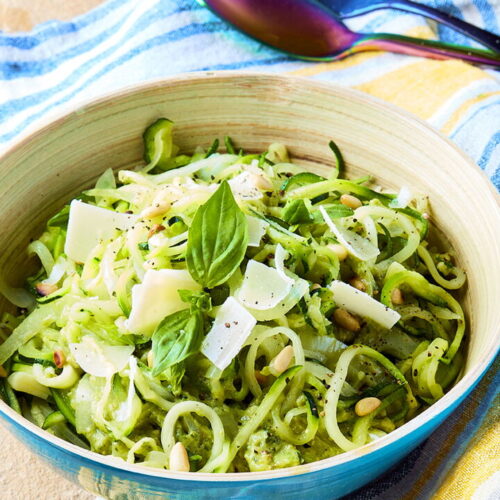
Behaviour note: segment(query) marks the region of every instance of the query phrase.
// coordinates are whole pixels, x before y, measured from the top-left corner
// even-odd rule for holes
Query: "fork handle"
[[[428,57],[436,59],[459,59],[496,68],[500,68],[500,52],[495,52],[442,42],[391,34],[383,34],[359,34],[359,36],[351,48],[336,57],[337,58],[344,57],[352,53],[370,50],[381,50],[418,56]]]
[[[500,37],[493,33],[475,26],[447,13],[426,5],[409,0],[387,0],[383,1],[375,1],[368,5],[355,9],[351,12],[341,14],[343,19],[353,17],[376,10],[385,9],[394,9],[409,12],[427,17],[456,30],[464,35],[473,39],[485,46],[496,52],[500,52]],[[325,0],[325,4],[329,3]]]

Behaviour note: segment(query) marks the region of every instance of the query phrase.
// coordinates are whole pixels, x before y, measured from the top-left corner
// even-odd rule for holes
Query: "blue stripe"
[[[130,39],[138,32],[150,25],[153,17],[156,20],[161,19],[156,11],[147,11],[129,31],[123,34],[122,39],[117,41],[114,45],[91,60],[86,62],[73,72],[63,81],[51,88],[16,99],[13,99],[0,106],[0,124],[9,119],[12,115],[48,99],[49,99],[58,92],[63,90],[80,79],[85,73],[93,68],[95,64],[103,60],[121,46],[123,39]],[[227,26],[221,22],[217,21],[218,26]],[[189,26],[186,26],[187,31],[189,34]],[[199,29],[200,34],[204,29]],[[202,23],[196,26],[203,26]]]
[[[116,32],[130,13],[125,13],[125,15],[103,32],[92,38],[61,53],[57,56],[53,55],[49,58],[32,61],[10,61],[0,62],[0,78],[6,80],[29,77],[36,77],[52,71],[65,62],[93,49],[108,40]],[[174,8],[174,10],[166,9],[159,9],[149,10],[139,18],[137,20],[132,27],[133,31],[128,32],[128,37],[134,36],[137,32],[150,25],[152,21],[156,21],[183,11],[184,9]]]
[[[472,0],[472,2],[476,7],[480,13],[485,27],[487,30],[492,31],[499,34],[499,27],[498,23],[497,14],[493,8],[488,1],[480,0]]]
[[[84,82],[76,89],[54,103],[47,106],[29,117],[8,132],[0,136],[0,141],[8,141],[24,130],[32,121],[43,116],[47,111],[68,101],[84,89],[90,84],[97,80],[112,70],[148,50],[160,45],[185,39],[197,35],[209,33],[220,33],[230,31],[231,28],[226,24],[222,22],[214,22],[216,23],[193,24],[151,39],[136,47],[109,64],[98,73]],[[50,91],[49,97],[55,95],[59,89],[64,90],[67,86],[62,84]],[[104,58],[108,54],[103,54],[100,59]],[[78,80],[75,75],[72,81]],[[94,64],[94,60],[87,64]],[[174,69],[175,73],[179,69]],[[0,116],[2,115],[0,108]]]
[[[234,70],[247,68],[257,66],[266,66],[283,63],[290,62],[296,62],[297,60],[290,57],[281,55],[281,53],[276,52],[276,56],[270,58],[258,60],[254,60],[239,62],[228,63],[220,64],[209,66],[202,67],[191,70],[194,71],[205,71],[228,70]]]
[[[474,123],[473,120],[478,114],[490,107],[500,106],[500,101],[495,102],[491,102],[483,103],[479,108],[475,110],[473,114],[466,117],[464,122],[451,134],[450,138],[453,139],[459,134],[464,127],[471,125],[477,128],[477,123]]]
[[[8,46],[23,50],[29,50],[50,39],[56,37],[70,33],[73,33],[101,19],[108,14],[122,5],[127,3],[127,0],[109,0],[109,1],[73,21],[68,22],[56,21],[52,21],[40,25],[33,30],[32,35],[20,35],[22,36],[11,35],[7,36],[0,30],[0,46]]]
[[[498,190],[500,191],[500,169],[499,167],[491,177],[491,180]]]
[[[496,148],[500,146],[500,132],[496,132],[490,140],[487,145],[484,149],[478,162],[479,168],[485,169],[489,162]]]
[[[459,33],[453,29],[442,24],[438,24],[438,31],[439,39],[451,43],[466,45],[470,45],[470,39]],[[432,6],[459,19],[464,20],[463,12],[449,0],[434,0],[431,2]]]

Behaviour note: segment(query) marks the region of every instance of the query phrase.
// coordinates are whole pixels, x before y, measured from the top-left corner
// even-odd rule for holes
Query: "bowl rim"
[[[45,431],[11,409],[5,402],[0,399],[0,412],[6,419],[35,435],[41,440],[80,458],[100,465],[141,476],[172,480],[204,482],[227,482],[234,483],[261,480],[280,479],[331,468],[380,450],[407,436],[427,424],[453,404],[458,404],[474,387],[492,363],[500,350],[500,321],[495,344],[488,355],[447,392],[442,398],[416,417],[383,437],[356,449],[328,458],[310,463],[281,469],[259,472],[215,473],[172,472],[164,469],[149,468],[136,464],[130,464],[119,458],[90,451],[72,444]],[[266,79],[278,83],[284,81],[294,82],[329,93],[334,96],[354,99],[378,107],[382,112],[390,114],[404,120],[416,128],[423,128],[455,151],[461,158],[465,166],[481,176],[482,187],[499,205],[500,196],[484,172],[452,141],[426,122],[404,109],[358,90],[328,82],[323,82],[304,77],[287,74],[279,74],[251,71],[229,71],[226,70],[184,73],[165,78],[154,79],[131,85],[91,98],[83,99],[64,107],[57,112],[50,113],[31,131],[17,138],[13,144],[0,152],[0,162],[52,128],[60,125],[74,114],[87,113],[109,101],[117,98],[121,99],[147,91],[172,85],[215,79],[230,81],[241,79]],[[500,228],[500,212],[494,215]]]

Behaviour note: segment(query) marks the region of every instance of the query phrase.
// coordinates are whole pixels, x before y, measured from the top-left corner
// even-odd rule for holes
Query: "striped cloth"
[[[255,71],[286,72],[357,88],[407,109],[441,130],[471,156],[500,190],[500,74],[493,71],[485,71],[458,61],[443,62],[385,53],[363,53],[335,63],[311,63],[294,60],[245,37],[191,0],[108,0],[99,7],[70,22],[48,22],[38,26],[30,33],[9,34],[0,32],[0,150],[35,128],[40,122],[80,101],[141,81],[197,70],[250,69]],[[497,362],[474,392],[453,416],[426,442],[377,482],[349,496],[350,500],[424,499],[429,498],[448,500],[466,499],[491,500],[500,498],[499,362]],[[421,17],[393,11],[381,11],[348,21],[352,29],[368,32],[383,31],[464,43],[464,39],[449,29],[439,28],[437,32]],[[498,34],[500,19],[500,0],[425,0],[429,4]]]

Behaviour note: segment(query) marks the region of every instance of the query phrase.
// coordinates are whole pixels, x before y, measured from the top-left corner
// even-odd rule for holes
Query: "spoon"
[[[361,0],[319,0],[325,5],[333,11],[341,19],[351,18],[381,9],[392,9],[409,12],[427,17],[456,30],[464,35],[474,39],[483,45],[495,51],[500,50],[500,37],[495,34],[477,27],[453,16],[449,14],[423,4],[420,4],[410,0],[387,0],[383,1]]]
[[[342,23],[332,11],[315,0],[204,0],[203,3],[218,16],[224,19],[241,31],[270,46],[300,58],[311,60],[338,60],[361,51],[380,50],[439,59],[455,58],[500,68],[500,51],[491,51],[452,44],[392,34],[374,33],[369,34],[353,32]]]

